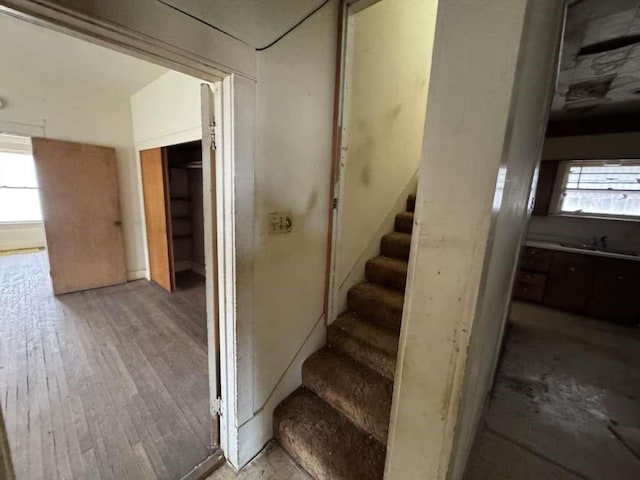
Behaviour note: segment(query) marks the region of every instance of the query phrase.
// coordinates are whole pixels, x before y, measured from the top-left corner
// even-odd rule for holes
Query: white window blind
[[[640,217],[640,160],[630,160],[616,162],[612,161],[575,161],[563,162],[561,170],[557,206],[557,213],[588,216],[607,216],[623,218],[629,218]]]

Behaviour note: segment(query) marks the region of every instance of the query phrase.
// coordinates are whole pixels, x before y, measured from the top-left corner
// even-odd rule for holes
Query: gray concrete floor
[[[637,453],[640,428],[640,330],[622,327],[523,303],[515,303],[512,308],[511,321],[503,359],[500,365],[489,409],[485,418],[484,429],[469,465],[467,480],[546,480],[550,479],[573,480],[636,480],[640,478],[640,458]]]
[[[210,476],[206,480],[285,480],[311,480],[311,477],[301,470],[276,442],[272,441],[267,446],[255,459],[240,472],[236,473],[229,465],[225,465],[217,470]]]

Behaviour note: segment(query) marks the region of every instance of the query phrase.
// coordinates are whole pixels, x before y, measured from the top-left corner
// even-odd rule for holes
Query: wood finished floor
[[[144,280],[117,286],[53,297],[45,252],[31,254],[0,257],[0,403],[3,409],[18,480],[63,479],[179,479],[209,455],[210,440],[204,283],[187,279],[186,287],[171,294]]]

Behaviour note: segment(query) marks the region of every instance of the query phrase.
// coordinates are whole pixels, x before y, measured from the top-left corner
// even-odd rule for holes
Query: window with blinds
[[[28,154],[5,152],[0,151],[0,223],[28,222],[41,221],[42,217],[34,161],[32,156]]]
[[[574,161],[562,162],[558,178],[562,181],[558,184],[556,213],[561,214],[591,216],[603,216],[623,218],[640,218],[640,160],[625,160],[623,161]]]

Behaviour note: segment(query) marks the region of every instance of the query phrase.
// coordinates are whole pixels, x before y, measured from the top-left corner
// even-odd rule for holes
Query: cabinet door
[[[520,268],[528,271],[544,273],[549,271],[553,256],[554,251],[530,247],[525,247],[522,253],[520,263]]]
[[[634,325],[640,322],[640,262],[634,262],[614,259],[600,258],[598,260],[593,291],[588,308],[589,315],[623,324]]]
[[[513,295],[515,299],[536,302],[542,302],[547,278],[548,275],[521,270],[517,273]]]
[[[544,297],[544,304],[559,309],[580,313],[586,313],[593,284],[594,274],[594,257],[584,255],[561,252],[554,252],[552,265],[548,275],[546,291]]]

